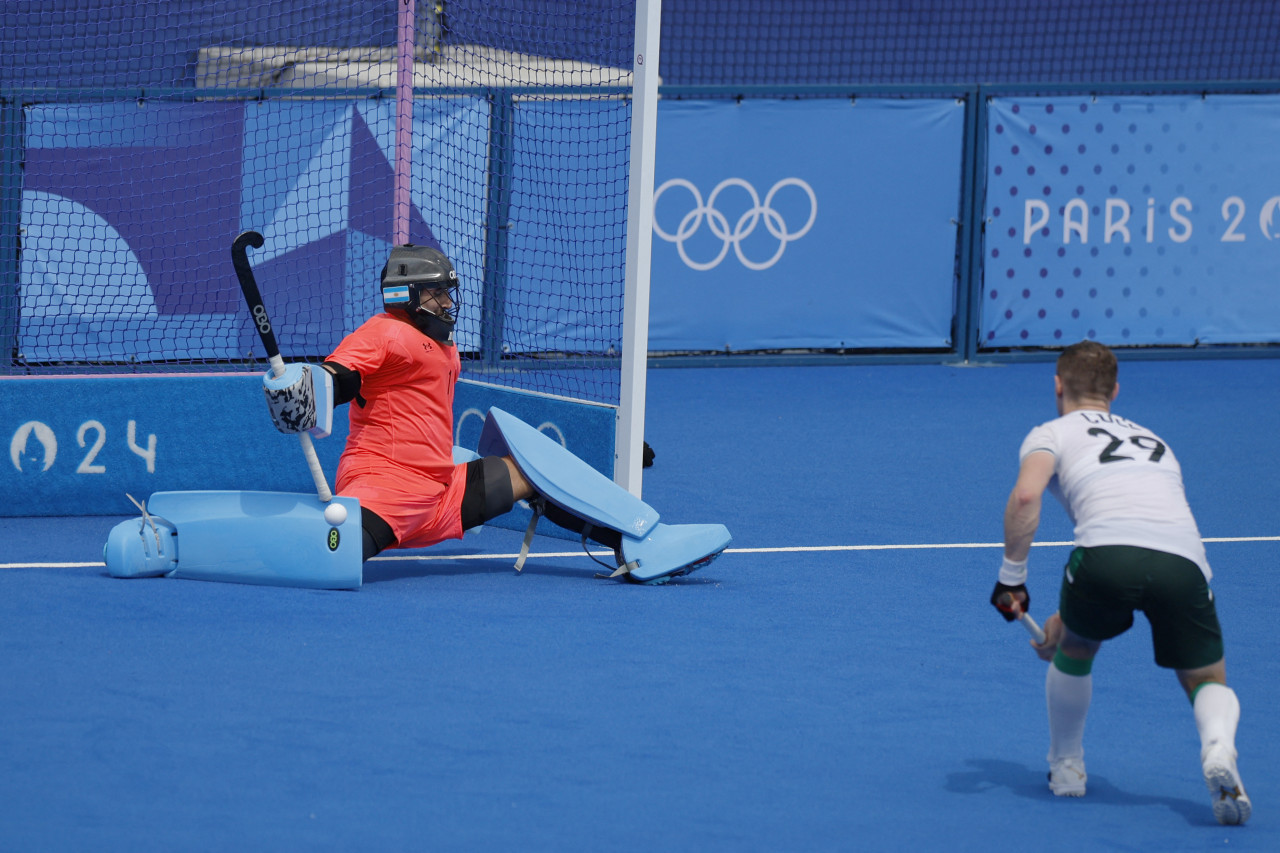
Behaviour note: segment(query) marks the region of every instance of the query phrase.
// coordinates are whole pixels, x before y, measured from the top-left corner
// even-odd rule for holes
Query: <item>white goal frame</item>
[[[653,226],[653,202],[659,67],[661,0],[637,0],[636,9],[635,54],[633,58],[632,84],[633,88],[625,274],[621,392],[617,418],[614,481],[639,498],[642,491],[642,458],[644,435],[651,257]]]

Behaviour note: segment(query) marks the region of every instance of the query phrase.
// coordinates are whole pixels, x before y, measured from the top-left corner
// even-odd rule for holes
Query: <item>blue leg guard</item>
[[[579,521],[584,544],[597,528],[620,534],[615,552],[617,569],[610,575],[644,583],[658,583],[695,570],[709,563],[726,548],[732,539],[724,525],[668,525],[658,523],[659,515],[653,508],[586,464],[552,439],[501,409],[491,408],[478,441],[481,455],[510,456],[539,497],[531,502],[535,511],[515,568],[522,569],[538,519],[547,501]]]
[[[162,576],[191,579],[323,589],[356,589],[362,584],[362,541],[360,504],[355,498],[336,497],[327,505],[312,494],[240,491],[155,492],[143,510],[143,517],[122,522],[110,531],[103,555],[110,575],[121,578]],[[335,505],[342,509],[329,511],[329,518],[346,513],[337,524],[326,519],[326,509]]]

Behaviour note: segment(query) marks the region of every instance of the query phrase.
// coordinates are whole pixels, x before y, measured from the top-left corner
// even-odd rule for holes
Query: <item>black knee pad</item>
[[[489,456],[467,463],[466,482],[461,509],[462,529],[470,529],[511,510],[515,503],[510,474],[506,464],[501,457]]]
[[[367,561],[378,553],[396,542],[396,538],[389,524],[377,514],[365,507],[361,507],[362,543],[362,560]]]

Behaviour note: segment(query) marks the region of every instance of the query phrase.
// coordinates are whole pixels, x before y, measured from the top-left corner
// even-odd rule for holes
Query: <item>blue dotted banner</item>
[[[1280,124],[1280,96],[1225,96],[997,98],[989,106],[986,223],[980,341],[983,347],[1062,346],[1087,337],[1112,345],[1178,345],[1280,342]]]

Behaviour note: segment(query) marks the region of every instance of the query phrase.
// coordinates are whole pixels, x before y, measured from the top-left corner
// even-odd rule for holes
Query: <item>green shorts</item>
[[[1155,660],[1158,666],[1174,669],[1195,669],[1215,663],[1223,657],[1223,639],[1212,593],[1199,566],[1184,557],[1134,546],[1100,546],[1074,549],[1065,568],[1060,595],[1060,617],[1069,629],[1084,638],[1102,642],[1122,634],[1133,625],[1135,609],[1144,612],[1151,626]]]

